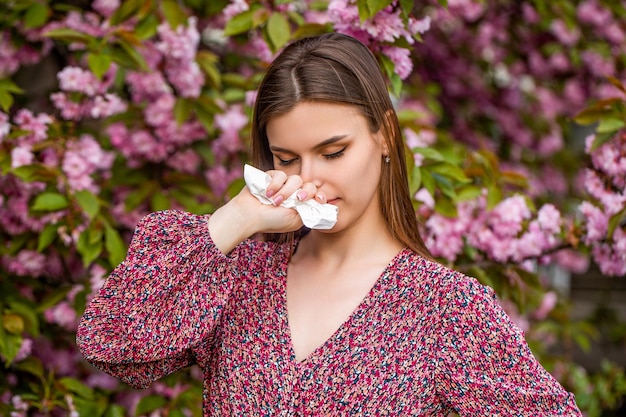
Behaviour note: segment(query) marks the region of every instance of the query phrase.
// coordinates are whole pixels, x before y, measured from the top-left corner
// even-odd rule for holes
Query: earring
[[[388,154],[387,156],[386,154],[384,161],[386,162],[384,163],[389,163],[391,159]]]

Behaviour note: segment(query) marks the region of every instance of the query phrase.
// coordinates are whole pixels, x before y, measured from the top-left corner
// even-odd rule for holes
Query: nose
[[[317,186],[322,185],[319,177],[319,168],[315,166],[315,161],[310,158],[302,158],[300,166],[300,176],[304,182],[310,182]]]

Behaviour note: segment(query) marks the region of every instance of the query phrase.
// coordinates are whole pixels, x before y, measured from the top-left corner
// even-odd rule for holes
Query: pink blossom
[[[5,113],[0,111],[0,144],[4,138],[8,135],[11,129],[11,125],[10,124],[8,115]]]
[[[597,27],[604,27],[611,19],[611,12],[603,6],[598,3],[597,0],[587,0],[589,1],[584,1],[578,5],[576,12],[577,16],[581,23],[590,24]]]
[[[594,75],[600,78],[615,74],[615,63],[613,58],[609,56],[604,56],[594,50],[586,50],[581,53],[582,61],[590,72]]]
[[[244,0],[231,0],[229,4],[221,11],[226,22],[231,19],[235,16],[245,11],[249,10],[249,4]]]
[[[586,221],[586,234],[584,239],[587,244],[599,241],[606,236],[608,229],[608,216],[601,210],[589,202],[584,201],[579,208]]]
[[[77,103],[70,99],[66,93],[61,92],[51,93],[50,98],[53,104],[57,109],[61,111],[61,118],[68,120],[79,120],[83,115],[83,107],[81,103]]]
[[[558,265],[564,269],[571,272],[581,274],[587,271],[589,267],[589,258],[581,253],[570,249],[565,249],[559,251],[552,255],[552,260]]]
[[[72,306],[66,301],[62,301],[54,306],[44,311],[44,316],[48,322],[57,324],[62,327],[70,331],[75,330],[77,323],[77,317],[76,312]]]
[[[156,127],[165,125],[171,123],[173,120],[173,110],[176,99],[174,95],[170,94],[162,94],[157,99],[150,102],[144,111],[146,122],[150,125]]]
[[[200,35],[197,29],[197,20],[194,16],[187,20],[187,26],[178,26],[174,32],[166,21],[158,26],[158,33],[160,37],[160,41],[155,44],[156,48],[168,58],[178,61],[190,61],[194,59],[200,39]]]
[[[32,164],[34,159],[34,154],[32,153],[31,146],[28,145],[24,146],[17,146],[11,150],[11,168],[17,168],[21,166],[28,165]]]
[[[129,86],[133,100],[136,104],[142,101],[151,101],[163,95],[167,95],[171,94],[171,89],[165,80],[162,73],[157,71],[148,73],[130,72],[126,75],[126,80]]]
[[[180,96],[190,98],[198,98],[205,80],[204,75],[199,66],[195,61],[176,61],[167,66],[166,73],[169,81],[176,89]]]
[[[192,174],[196,172],[199,166],[201,161],[200,157],[197,152],[192,149],[188,149],[186,150],[180,151],[171,156],[166,160],[166,164],[177,171]]]
[[[560,42],[567,46],[572,46],[576,44],[580,38],[580,33],[577,27],[568,27],[566,23],[562,20],[558,19],[553,21],[550,27],[550,30],[559,41]]]
[[[390,46],[386,46],[382,48],[385,55],[389,57],[392,62],[393,62],[395,67],[395,71],[401,79],[406,79],[411,73],[413,69],[413,63],[410,57],[410,52],[408,49],[404,48]]]
[[[14,46],[11,41],[10,34],[8,31],[2,31],[0,34],[0,78],[3,78],[12,74],[16,72],[20,66],[20,62],[17,56],[17,52]]]
[[[107,93],[107,94],[95,96],[90,111],[91,118],[104,118],[116,114],[124,112],[127,110],[127,104],[123,101],[115,94],[111,94]]]
[[[229,170],[224,166],[218,165],[213,167],[206,171],[205,176],[213,192],[217,196],[223,196],[228,186],[236,179],[241,178],[241,174],[240,170]]]
[[[91,7],[103,16],[108,18],[120,7],[121,1],[119,0],[93,0]]]
[[[537,220],[539,225],[541,229],[547,233],[555,234],[560,232],[561,228],[561,215],[554,205],[550,204],[544,204],[540,209],[537,214]]]
[[[494,207],[490,214],[490,218],[488,222],[500,236],[514,236],[522,230],[522,223],[525,219],[529,219],[531,215],[530,210],[527,205],[524,197],[520,195],[517,195],[503,200]]]
[[[557,294],[553,291],[549,291],[543,295],[542,300],[539,306],[533,313],[533,318],[537,320],[544,320],[548,315],[555,307],[558,300]]]
[[[14,359],[15,362],[18,362],[24,359],[29,356],[30,356],[32,349],[33,343],[32,339],[28,338],[23,338],[18,351]]]
[[[16,257],[12,259],[9,258],[6,266],[7,270],[12,273],[19,276],[35,276],[35,277],[43,275],[46,260],[44,255],[36,251],[24,249],[17,253]]]
[[[36,116],[28,109],[19,109],[14,119],[14,123],[21,129],[29,131],[29,135],[22,137],[29,142],[38,142],[47,138],[48,125],[52,123],[53,119],[48,114],[40,113]]]
[[[78,92],[86,94],[88,96],[94,96],[97,92],[99,83],[94,74],[79,67],[68,66],[57,74],[61,90],[73,92]]]

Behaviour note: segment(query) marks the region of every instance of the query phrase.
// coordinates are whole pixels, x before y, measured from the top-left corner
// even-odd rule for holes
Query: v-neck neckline
[[[305,367],[319,357],[323,356],[332,346],[334,342],[351,328],[351,323],[364,314],[378,297],[384,288],[384,285],[388,280],[390,273],[390,269],[398,263],[400,259],[409,249],[403,248],[388,262],[370,289],[357,306],[346,318],[333,333],[318,346],[309,353],[306,357],[301,360],[297,360],[292,335],[291,327],[289,321],[287,298],[287,285],[289,261],[289,256],[285,257],[282,267],[283,268],[282,281],[280,287],[280,307],[283,313],[278,316],[283,317],[282,322],[283,331],[286,333],[287,349],[287,353],[291,362],[297,367]]]

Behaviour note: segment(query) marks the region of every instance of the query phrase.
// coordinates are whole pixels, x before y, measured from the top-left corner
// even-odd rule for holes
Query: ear
[[[377,133],[377,140],[384,156],[388,156],[390,152],[389,145],[390,147],[390,139],[387,135],[393,135],[395,125],[394,121],[397,117],[394,110],[390,109],[385,113],[384,126],[382,126]]]

